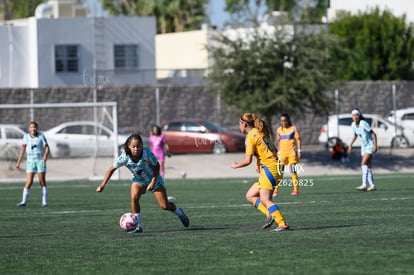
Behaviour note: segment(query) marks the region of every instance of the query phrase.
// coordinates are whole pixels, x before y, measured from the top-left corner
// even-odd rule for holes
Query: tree
[[[269,123],[274,115],[283,112],[287,112],[292,115],[299,115],[311,110],[314,114],[326,114],[332,101],[323,93],[339,86],[335,78],[335,69],[330,63],[326,62],[327,48],[333,49],[337,47],[338,43],[334,38],[322,32],[318,34],[305,34],[301,32],[293,32],[293,27],[286,26],[274,26],[274,33],[264,33],[262,29],[255,28],[250,37],[243,35],[233,39],[224,32],[217,35],[214,39],[215,43],[208,49],[211,51],[214,63],[208,77],[212,89],[219,90],[224,101],[231,106],[238,112],[249,111],[256,112],[264,116]]]
[[[259,17],[259,9],[264,6],[266,11],[264,12],[269,14],[275,11],[281,11],[288,12],[290,18],[302,23],[320,23],[325,14],[329,4],[329,0],[314,0],[310,1],[292,0],[277,0],[279,1],[271,0],[226,0],[226,11],[233,15],[231,19],[235,22],[251,21],[256,21]]]
[[[414,80],[414,24],[407,25],[405,15],[399,18],[392,15],[391,11],[385,10],[381,12],[378,7],[367,12],[356,15],[345,14],[337,20],[330,23],[329,28],[330,32],[342,38],[342,47],[346,48],[350,54],[343,55],[334,51],[330,53],[330,62],[334,62],[339,69],[337,77],[344,80]]]
[[[157,33],[165,33],[187,31],[189,30],[200,29],[201,25],[206,21],[205,6],[209,0],[195,0],[191,1],[185,0],[109,0],[101,0],[105,9],[107,9],[112,15],[125,15],[148,16],[155,16],[157,19]]]
[[[44,2],[44,0],[0,0],[0,11],[4,14],[4,18],[5,20],[9,20],[34,16],[35,10],[38,5]]]

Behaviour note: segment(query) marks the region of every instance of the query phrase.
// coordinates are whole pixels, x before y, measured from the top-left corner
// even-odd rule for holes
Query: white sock
[[[180,209],[182,208],[176,207],[176,210],[173,212],[178,216],[182,216],[183,214],[182,210]]]
[[[22,197],[22,201],[20,202],[25,203],[26,203],[30,193],[30,189],[24,188],[23,191]]]
[[[368,169],[367,174],[368,172],[368,182],[371,187],[375,188],[375,183],[374,181],[372,169]]]
[[[368,170],[368,166],[367,165],[363,165],[361,166],[362,170],[362,186],[366,187],[367,185]]]
[[[42,187],[42,204],[47,204],[47,202],[48,190],[46,186],[44,187]]]
[[[141,214],[139,213],[135,213],[135,217],[136,217],[138,221],[138,225],[142,226],[141,225]]]

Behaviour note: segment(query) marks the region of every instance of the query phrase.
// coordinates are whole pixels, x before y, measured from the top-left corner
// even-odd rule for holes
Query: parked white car
[[[100,157],[106,156],[109,157],[114,155],[114,148],[115,136],[113,131],[109,128],[101,124],[90,121],[75,121],[63,123],[44,132],[51,148],[51,152],[55,151],[58,148],[53,148],[53,142],[59,141],[67,143],[69,146],[69,157],[91,157],[95,156]],[[117,140],[117,145],[120,150],[123,144],[129,135],[118,133]]]
[[[28,133],[27,127],[22,125],[14,124],[0,124],[0,158],[10,160],[17,160],[20,152],[23,141],[24,134]],[[69,147],[66,143],[57,141],[49,141],[48,139],[49,147],[56,148],[50,152],[49,157],[54,158],[65,157],[69,155]]]
[[[414,107],[409,107],[411,108],[399,109],[394,112],[394,110],[389,113],[388,120],[392,122],[397,124],[398,126],[402,126],[405,130],[409,129],[414,132]]]
[[[8,160],[17,160],[22,144],[24,134],[28,132],[26,127],[22,125],[12,124],[0,124],[0,158]]]
[[[402,127],[397,127],[391,122],[382,118],[378,115],[372,114],[363,114],[363,115],[377,136],[377,142],[379,147],[387,147],[404,148],[409,147],[410,144],[414,144],[414,136],[409,135],[410,139],[406,136]],[[351,126],[352,122],[352,118],[351,114],[341,114],[337,115],[331,115],[328,119],[328,123],[321,127],[319,138],[319,142],[329,148],[333,146],[337,138],[340,138],[345,144],[349,144],[354,134]],[[361,145],[360,140],[358,138],[353,146],[360,147]]]

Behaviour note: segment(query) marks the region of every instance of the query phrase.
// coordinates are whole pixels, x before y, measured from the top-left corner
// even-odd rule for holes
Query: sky
[[[211,24],[216,26],[220,28],[224,26],[225,22],[229,20],[229,18],[228,14],[224,11],[225,5],[225,0],[210,0],[207,9],[211,22]],[[98,0],[86,0],[86,2],[88,6],[92,13],[92,16],[104,16],[104,11],[103,11],[101,2]]]

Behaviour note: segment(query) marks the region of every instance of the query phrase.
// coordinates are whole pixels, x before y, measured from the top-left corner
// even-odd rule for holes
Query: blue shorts
[[[369,145],[361,146],[361,156],[366,155],[364,154],[369,154],[374,155],[373,146],[373,144],[367,144]]]
[[[156,180],[156,182],[153,189],[150,191],[153,192],[160,188],[160,187],[164,187],[165,189],[165,184],[161,176],[158,176]],[[132,184],[138,184],[142,185],[146,187],[149,185],[142,182],[138,178],[134,177],[132,177]]]
[[[26,164],[26,172],[31,173],[45,173],[46,171],[46,162],[43,160],[34,160],[32,161],[27,161]]]

